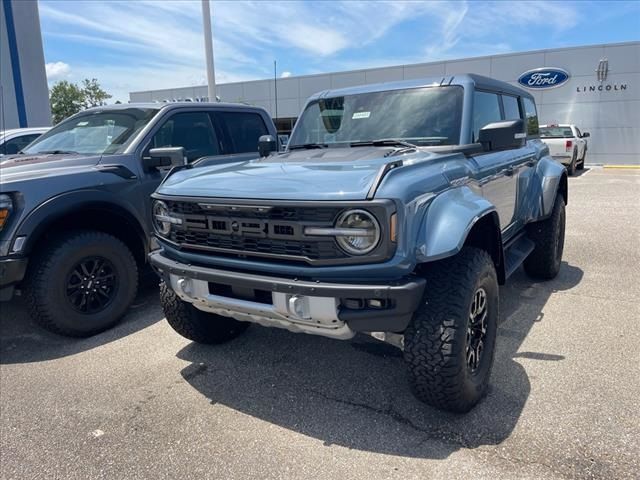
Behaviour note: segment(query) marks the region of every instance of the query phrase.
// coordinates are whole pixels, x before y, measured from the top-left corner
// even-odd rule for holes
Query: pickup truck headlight
[[[178,225],[182,224],[182,219],[172,216],[166,203],[160,200],[155,200],[152,207],[153,222],[157,232],[161,235],[165,237],[170,234],[172,225]]]
[[[0,232],[6,224],[9,217],[13,209],[13,204],[12,200],[10,196],[5,194],[0,194]]]
[[[372,214],[364,210],[357,209],[344,212],[338,219],[336,223],[336,239],[341,248],[351,255],[363,255],[368,253],[376,248],[380,240],[380,227],[378,222]]]

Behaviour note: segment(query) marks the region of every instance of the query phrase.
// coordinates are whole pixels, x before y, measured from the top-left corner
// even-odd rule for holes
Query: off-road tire
[[[577,166],[577,170],[583,170],[585,167],[585,163],[586,159],[587,149],[585,148],[582,158]]]
[[[160,298],[162,307],[167,320],[171,327],[180,335],[192,341],[203,344],[220,344],[232,340],[241,334],[249,327],[250,323],[238,321],[234,319],[198,310],[191,304],[180,299],[164,282],[160,283]]]
[[[477,404],[486,393],[493,363],[496,336],[499,314],[498,287],[497,276],[492,259],[486,251],[466,246],[460,253],[453,257],[426,266],[424,273],[427,286],[421,303],[404,334],[404,358],[407,365],[410,385],[416,397],[425,403],[440,409],[460,413],[467,412]],[[468,365],[467,350],[471,306],[474,296],[479,289],[484,289],[487,298],[486,334],[483,351],[476,370],[472,371]]]
[[[123,316],[134,299],[137,291],[138,281],[138,271],[136,262],[129,248],[120,240],[104,232],[79,230],[56,236],[39,247],[39,252],[31,259],[23,290],[32,318],[42,327],[56,334],[75,337],[87,337],[103,331],[115,325]],[[84,313],[75,309],[68,298],[67,281],[75,266],[89,258],[105,258],[111,265],[116,283],[111,299],[102,310],[91,313]]]
[[[548,280],[555,278],[559,272],[561,266],[565,235],[565,221],[566,223],[565,202],[563,197],[558,191],[551,216],[546,219],[528,226],[528,234],[535,244],[535,248],[524,262],[524,267],[527,274],[534,278]]]
[[[577,157],[577,150],[574,150],[570,164],[566,167],[569,176],[574,176],[576,171]]]

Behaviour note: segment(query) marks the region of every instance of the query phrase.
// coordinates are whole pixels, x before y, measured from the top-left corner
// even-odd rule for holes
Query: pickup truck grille
[[[169,240],[186,250],[200,251],[207,250],[238,257],[260,257],[264,260],[272,259],[311,264],[336,261],[350,257],[338,247],[333,237],[308,237],[303,234],[305,225],[331,227],[340,213],[345,209],[341,206],[309,207],[264,205],[246,206],[176,201],[165,201],[170,211],[174,216],[182,218],[184,224],[171,230]]]

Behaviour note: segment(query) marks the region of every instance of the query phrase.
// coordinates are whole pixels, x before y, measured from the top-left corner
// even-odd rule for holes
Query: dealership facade
[[[427,77],[444,77],[462,73],[475,73],[488,76],[527,88],[536,97],[541,123],[576,123],[581,130],[590,132],[588,163],[640,164],[640,42],[623,43],[552,49],[428,63],[405,65],[331,73],[272,79],[222,84],[217,86],[217,96],[224,102],[242,102],[263,107],[275,118],[279,133],[289,133],[308,96],[319,91],[358,85]],[[207,86],[196,86],[161,90],[130,92],[130,102],[169,101],[207,101]],[[517,82],[527,72],[544,68],[559,69],[567,73],[567,79],[560,85],[550,85],[545,88],[533,89]]]

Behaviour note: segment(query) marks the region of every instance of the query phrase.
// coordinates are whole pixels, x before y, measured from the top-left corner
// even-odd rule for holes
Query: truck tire
[[[583,156],[581,160],[577,166],[577,170],[582,170],[585,168],[585,164],[586,158],[587,150],[586,147],[583,153]]]
[[[567,169],[569,176],[574,176],[576,171],[577,155],[577,150],[574,150],[570,164],[567,167]]]
[[[528,275],[534,278],[547,280],[555,278],[559,272],[561,264],[565,237],[565,223],[566,219],[565,208],[565,204],[563,196],[558,192],[556,198],[553,210],[550,217],[542,221],[531,224],[528,228],[528,233],[535,245],[534,249],[524,262],[524,268]]]
[[[189,303],[182,300],[162,281],[160,287],[160,298],[162,307],[169,325],[180,335],[192,341],[203,344],[220,344],[231,340],[243,333],[249,326],[249,322],[243,322],[227,317],[201,311]]]
[[[456,256],[431,264],[426,271],[427,287],[422,301],[404,334],[404,358],[407,365],[410,385],[416,397],[427,404],[443,410],[461,413],[466,412],[475,406],[486,393],[493,363],[499,309],[497,276],[492,259],[486,251],[476,248],[466,247]]]
[[[136,294],[138,282],[137,264],[129,248],[118,239],[106,233],[95,231],[74,231],[56,237],[43,248],[31,261],[24,290],[32,318],[40,325],[53,333],[76,337],[87,337],[108,329],[117,323],[125,313]]]

